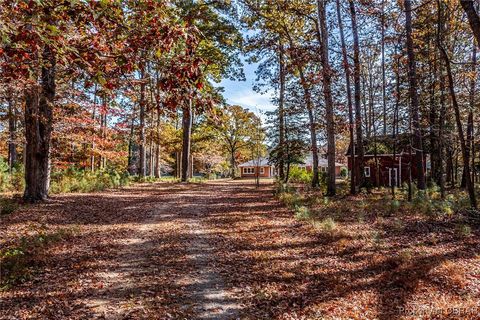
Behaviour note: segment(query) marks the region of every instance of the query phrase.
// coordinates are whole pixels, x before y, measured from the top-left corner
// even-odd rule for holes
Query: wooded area
[[[0,298],[5,297],[5,319],[54,317],[32,307],[32,303],[47,304],[37,294],[73,281],[82,294],[73,303],[72,291],[50,303],[63,310],[59,318],[102,317],[110,313],[129,318],[128,292],[108,292],[125,283],[138,294],[133,318],[186,319],[316,319],[322,318],[417,319],[427,308],[426,318],[435,318],[435,310],[452,317],[444,302],[452,298],[462,317],[474,319],[479,315],[479,244],[480,137],[478,52],[480,41],[480,0],[99,0],[0,0],[0,265]],[[254,92],[271,97],[271,106],[236,105],[222,85],[226,81],[252,81]],[[101,286],[74,282],[76,265],[84,267],[80,279],[94,278]],[[51,278],[51,266],[59,263],[67,272],[57,279]],[[103,261],[83,257],[91,256],[92,245],[98,245]],[[255,80],[245,73],[245,66],[255,69]],[[69,240],[79,251],[67,253]],[[419,298],[420,310],[410,303]],[[151,269],[154,262],[164,271]],[[151,279],[140,275],[142,267]],[[187,269],[188,279],[178,275]]]
[[[165,166],[184,182],[192,175],[192,152],[199,160],[213,152],[217,157],[228,157],[230,175],[234,176],[237,164],[251,157],[248,151],[239,152],[236,145],[245,145],[249,137],[240,137],[237,142],[225,126],[240,126],[239,111],[225,111],[221,90],[211,82],[227,77],[242,79],[242,53],[252,62],[259,61],[258,87],[274,91],[278,110],[270,115],[276,125],[274,130],[269,130],[271,161],[276,165],[280,179],[287,181],[286,167],[298,162],[305,150],[310,150],[314,158],[312,186],[319,186],[318,156],[322,157],[320,145],[324,145],[328,164],[326,195],[336,194],[335,161],[344,158],[346,148],[335,141],[348,139],[351,145],[356,145],[350,176],[352,195],[365,186],[364,167],[365,139],[373,142],[376,168],[379,172],[378,156],[386,149],[377,141],[387,136],[411,135],[408,151],[392,145],[396,152],[410,152],[416,157],[406,170],[416,167],[415,183],[421,191],[433,183],[445,190],[445,185],[466,187],[472,207],[476,207],[475,187],[479,154],[476,150],[477,120],[477,46],[475,40],[479,18],[473,1],[406,1],[402,2],[374,1],[361,3],[336,1],[250,1],[222,2],[183,1],[168,4],[157,1],[109,2],[3,1],[2,6],[2,82],[3,134],[7,143],[1,147],[10,174],[15,170],[25,172],[25,200],[33,202],[47,198],[52,173],[71,168],[90,172],[109,169],[121,174],[160,177]],[[255,127],[255,116],[247,112],[252,124],[243,125]],[[202,164],[203,168],[217,166],[219,162]],[[215,141],[223,142],[220,147],[214,148]],[[302,127],[308,123],[308,134]]]

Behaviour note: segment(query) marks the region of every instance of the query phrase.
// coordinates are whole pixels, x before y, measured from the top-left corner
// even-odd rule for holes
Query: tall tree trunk
[[[381,22],[381,54],[382,76],[382,94],[383,116],[383,135],[386,136],[387,132],[387,116],[386,85],[386,79],[385,56],[385,0],[382,0],[381,11],[382,9]]]
[[[235,149],[232,147],[230,151],[230,160],[231,174],[231,178],[234,179],[236,178],[235,170],[236,168],[235,153]]]
[[[285,80],[286,76],[285,72],[284,49],[283,44],[279,40],[279,83],[280,87],[279,92],[279,109],[278,113],[279,129],[279,169],[279,177],[282,182],[285,178],[285,121],[284,116],[285,84]]]
[[[312,167],[313,175],[311,184],[313,188],[317,188],[319,186],[318,149],[316,126],[314,111],[314,107],[311,94],[310,88],[308,83],[304,74],[303,66],[296,63],[295,66],[300,76],[300,80],[302,88],[304,92],[304,98],[307,109],[309,120],[310,139],[312,156]],[[288,39],[291,48],[295,48],[293,40],[287,30]]]
[[[130,174],[133,175],[136,173],[139,173],[135,169],[135,165],[136,161],[135,156],[135,120],[136,104],[134,103],[132,110],[129,138],[128,147],[128,169]]]
[[[449,187],[454,187],[455,183],[454,176],[454,172],[453,153],[452,147],[453,146],[450,145],[446,146],[446,182],[451,186]]]
[[[146,177],[146,144],[145,125],[146,99],[145,94],[146,94],[145,71],[145,64],[142,62],[140,66],[140,78],[141,82],[140,87],[140,98],[139,100],[140,112],[139,116],[140,120],[139,135],[140,133],[139,150],[140,155],[139,164],[139,168],[138,173],[140,177]]]
[[[155,178],[161,178],[161,161],[160,150],[161,152],[160,143],[160,113],[161,112],[157,111],[156,133],[155,157],[155,163],[154,174]]]
[[[183,135],[182,156],[181,179],[182,182],[187,182],[189,175],[190,160],[191,142],[192,117],[192,101],[190,98],[188,102],[183,108],[182,124],[183,130]]]
[[[108,108],[108,104],[109,102],[105,96],[103,98],[103,106],[100,119],[100,134],[102,141],[105,141],[106,137],[107,116]],[[100,157],[100,169],[105,169],[106,165],[106,158],[104,154],[103,153]]]
[[[471,207],[477,209],[477,204],[474,186],[471,180],[469,158],[468,149],[463,130],[463,126],[461,120],[460,108],[459,107],[455,91],[453,76],[451,68],[450,59],[441,41],[438,41],[438,46],[446,68],[450,94],[453,108],[454,108],[455,117],[462,155],[464,163],[464,168],[466,185],[469,195]],[[438,10],[438,22],[439,34],[443,33],[443,9],[440,0],[437,0]]]
[[[430,81],[429,96],[430,105],[429,118],[429,125],[430,131],[429,135],[430,141],[430,174],[428,178],[430,182],[434,182],[438,181],[438,177],[439,173],[438,171],[440,159],[439,157],[438,146],[439,143],[438,138],[438,107],[436,104],[436,89],[438,72],[437,71],[437,58],[436,49],[433,52],[433,61],[430,61],[429,66]],[[430,44],[427,49],[430,53]]]
[[[440,187],[441,197],[443,200],[445,197],[445,192],[444,161],[445,147],[444,142],[445,120],[446,105],[445,88],[445,78],[443,72],[442,64],[441,63],[438,69],[439,74],[438,81],[439,79],[440,101],[439,129],[438,140],[438,156],[439,160],[438,165],[438,171],[439,173],[437,183]],[[448,175],[448,169],[447,172]]]
[[[475,4],[473,0],[460,0],[460,3],[462,7],[467,15],[468,20],[473,33],[477,41],[477,45],[480,45],[480,18],[477,13],[475,9]]]
[[[349,124],[349,132],[350,144],[352,147],[350,156],[351,156],[350,187],[350,191],[351,195],[356,194],[356,170],[355,147],[354,129],[353,108],[351,86],[350,79],[351,75],[346,46],[342,19],[340,7],[340,0],[336,0],[336,6],[337,16],[339,27],[342,52],[343,64],[345,72],[346,87],[347,99],[348,110]]]
[[[24,200],[28,202],[34,202],[44,200],[48,197],[48,192],[50,184],[50,158],[51,136],[53,129],[53,111],[56,88],[55,80],[56,68],[56,61],[55,56],[50,47],[46,46],[42,55],[43,65],[41,71],[41,80],[40,89],[36,86],[26,93],[25,114],[25,136],[26,140],[25,173],[25,179],[26,185],[24,195]]]
[[[425,184],[424,159],[423,151],[422,134],[420,126],[419,105],[417,88],[416,62],[413,48],[412,27],[412,11],[411,0],[404,0],[405,11],[406,15],[405,25],[406,31],[406,36],[407,40],[406,43],[408,59],[409,94],[410,98],[413,130],[413,146],[415,149],[415,161],[417,168],[417,186],[419,190],[424,190],[426,186]]]
[[[394,53],[398,56],[397,61],[397,66],[394,68],[395,72],[395,107],[393,117],[392,129],[393,145],[393,160],[394,164],[397,163],[397,148],[396,150],[397,143],[398,125],[398,121],[400,101],[400,69],[399,71],[401,57],[398,55],[397,48]],[[395,177],[395,182],[391,184],[391,188],[392,198],[395,199],[395,188],[398,184],[397,180],[401,177],[402,169],[400,163],[397,171],[397,175]]]
[[[8,107],[8,129],[9,133],[8,146],[8,158],[9,172],[12,173],[12,170],[15,165],[17,161],[17,145],[16,141],[17,137],[17,113],[13,98],[9,92],[7,99]]]
[[[360,59],[360,55],[358,31],[356,16],[356,12],[355,5],[353,0],[349,0],[350,9],[352,24],[354,55],[353,59],[354,61],[354,92],[355,112],[356,142],[358,158],[359,167],[360,169],[358,173],[358,184],[361,188],[364,184],[364,158],[363,137],[362,124],[361,101],[361,80]]]
[[[320,36],[319,40],[320,44],[322,69],[323,83],[323,92],[326,111],[327,133],[327,159],[328,165],[327,188],[326,196],[334,196],[336,193],[336,173],[335,160],[336,156],[335,143],[335,129],[334,110],[333,99],[331,89],[332,75],[331,66],[330,68],[328,49],[329,48],[328,41],[328,30],[327,26],[325,5],[323,0],[317,0],[317,5],[318,23],[320,27]]]
[[[468,159],[463,161],[470,161],[470,159],[473,159],[472,163],[471,172],[472,177],[471,179],[473,186],[475,182],[473,173],[475,164],[474,163],[474,155],[472,152],[474,149],[474,120],[473,111],[475,108],[475,97],[476,75],[476,64],[477,60],[476,51],[476,46],[473,42],[472,57],[472,63],[471,70],[472,74],[470,82],[469,103],[469,109],[467,123],[467,133],[466,131],[467,139],[466,144]],[[462,177],[461,187],[464,188],[466,187],[466,170],[464,170]]]
[[[468,124],[469,122],[469,129],[467,133],[469,133],[469,138],[468,140],[470,148],[471,160],[471,164],[472,184],[475,185],[475,170],[476,172],[475,165],[475,138],[474,140],[475,134],[474,120],[475,100],[475,95],[477,72],[477,50],[476,46],[475,41],[473,41],[472,56],[472,75],[470,85],[470,95],[469,100],[470,106],[469,119]]]
[[[374,146],[374,151],[375,173],[375,186],[380,189],[380,173],[379,164],[377,138],[377,127],[375,123],[376,113],[375,115],[374,101],[374,97],[375,85],[373,77],[373,66],[370,65],[368,71],[368,81],[369,85],[368,89],[369,99],[369,112],[370,122],[372,125],[372,134],[373,138],[372,138]]]
[[[97,101],[97,84],[95,84],[94,89],[94,99],[92,109],[92,117],[91,115],[93,129],[92,136],[91,152],[90,161],[90,169],[93,173],[95,170],[95,148],[96,132],[96,128],[97,126],[95,120],[96,122]],[[129,143],[129,147],[130,149],[130,145]]]
[[[309,89],[304,76],[303,71],[300,67],[300,75],[303,88],[304,92],[304,96],[307,107],[308,115],[309,119],[310,139],[311,144],[312,160],[312,169],[313,173],[312,182],[312,187],[315,188],[319,186],[319,173],[318,162],[319,164],[317,138],[315,118],[314,113],[314,109],[312,101],[310,89]]]

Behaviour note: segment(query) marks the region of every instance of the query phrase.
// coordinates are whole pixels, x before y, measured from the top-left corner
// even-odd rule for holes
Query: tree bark
[[[140,78],[141,82],[140,87],[140,97],[139,101],[140,111],[139,117],[140,119],[139,136],[140,134],[139,149],[140,155],[138,173],[140,177],[146,177],[146,146],[145,123],[145,109],[146,100],[145,96],[146,84],[144,80],[145,76],[145,66],[142,61],[140,68]]]
[[[451,98],[452,105],[454,109],[455,117],[457,128],[464,164],[465,179],[467,190],[469,194],[470,202],[471,206],[475,209],[477,208],[477,204],[474,186],[471,180],[469,158],[468,149],[463,130],[463,126],[461,120],[460,108],[459,107],[455,91],[454,82],[453,76],[451,68],[450,59],[441,41],[438,41],[438,46],[444,62],[446,68],[450,94]],[[443,33],[443,16],[442,12],[443,12],[442,6],[439,0],[437,0],[438,8],[438,22],[439,34]]]
[[[382,76],[382,95],[383,115],[383,135],[386,136],[387,132],[387,117],[386,86],[386,79],[385,56],[385,0],[382,0],[382,4],[381,6],[382,10],[381,21],[381,54]]]
[[[477,41],[477,44],[480,44],[480,18],[477,13],[475,9],[475,6],[474,1],[470,0],[460,0],[460,3],[463,9],[467,15],[468,20],[473,33]]]
[[[283,45],[280,40],[279,47],[279,84],[280,88],[279,91],[279,109],[278,113],[279,129],[279,165],[279,178],[283,181],[285,178],[285,127],[284,111],[285,89],[285,79],[286,75],[285,72],[284,49]]]
[[[155,156],[155,163],[154,174],[155,178],[161,178],[161,158],[160,137],[160,113],[161,112],[157,111],[156,133]]]
[[[411,0],[404,0],[405,11],[406,15],[405,25],[406,31],[406,43],[408,59],[409,94],[410,98],[413,130],[413,146],[415,149],[415,161],[417,168],[417,186],[419,190],[424,190],[426,186],[425,182],[424,161],[422,135],[420,126],[419,105],[417,87],[416,62],[413,48],[412,27],[412,11]]]
[[[472,48],[472,72],[473,76],[471,77],[470,88],[470,94],[469,101],[470,105],[469,120],[469,128],[468,132],[470,133],[468,141],[470,148],[471,168],[472,180],[472,184],[475,185],[475,170],[476,172],[475,165],[475,135],[474,120],[475,100],[476,96],[475,95],[476,84],[477,72],[477,50],[476,45],[474,40]]]
[[[354,130],[353,109],[352,96],[350,79],[351,75],[346,46],[342,19],[340,7],[340,1],[336,0],[336,6],[337,16],[339,27],[341,44],[342,50],[342,54],[343,64],[345,72],[346,87],[347,99],[348,110],[349,124],[349,131],[350,145],[352,146],[350,155],[351,159],[351,164],[352,168],[350,172],[350,192],[352,195],[356,194],[356,171],[355,146]]]
[[[183,107],[182,125],[183,129],[183,135],[182,156],[181,179],[182,182],[188,182],[189,172],[190,160],[191,140],[192,118],[192,101],[193,100],[189,99],[188,104]]]
[[[445,80],[441,63],[439,69],[439,76],[440,102],[439,129],[438,140],[438,156],[439,160],[438,165],[438,170],[439,174],[438,178],[437,183],[440,187],[441,197],[443,200],[445,197],[445,192],[444,161],[445,149],[444,142],[445,120],[446,105],[445,92]],[[448,169],[447,172],[448,175]]]
[[[354,53],[354,94],[355,112],[356,142],[358,157],[357,157],[360,169],[358,173],[358,186],[362,187],[364,184],[364,157],[363,138],[362,123],[361,100],[361,80],[360,59],[360,55],[358,31],[356,16],[356,12],[355,5],[353,0],[349,0],[350,9],[352,24],[353,41]],[[352,147],[355,148],[355,145]]]
[[[326,12],[324,2],[323,0],[317,0],[317,5],[318,21],[320,28],[320,37],[319,41],[320,43],[321,57],[323,81],[323,92],[326,110],[327,132],[327,159],[328,165],[327,188],[326,196],[334,196],[336,193],[336,175],[335,160],[336,156],[335,143],[335,129],[334,110],[333,99],[331,90],[332,74],[329,61],[328,48],[328,32],[326,18]]]
[[[13,168],[17,161],[17,145],[16,141],[17,135],[17,113],[15,104],[13,98],[10,93],[8,96],[8,129],[9,133],[8,148],[8,158],[9,172],[12,173]]]
[[[318,148],[316,127],[314,111],[314,106],[312,101],[311,92],[306,80],[302,66],[297,63],[295,65],[300,77],[301,86],[304,92],[304,98],[307,109],[309,120],[310,139],[312,156],[312,167],[313,175],[311,184],[313,188],[317,188],[319,185],[318,152]],[[294,43],[292,39],[288,33],[287,34],[289,42],[291,48],[294,48]]]
[[[305,77],[301,68],[300,68],[300,75],[303,88],[304,92],[304,96],[307,107],[308,114],[309,120],[310,138],[312,155],[312,169],[313,173],[312,182],[312,187],[315,188],[319,186],[319,173],[318,162],[319,164],[317,138],[315,118],[314,113],[314,109],[312,101],[310,89],[308,87],[305,81],[306,81]]]
[[[93,173],[95,170],[95,149],[96,129],[96,122],[97,100],[97,84],[95,84],[94,89],[94,99],[92,109],[92,117],[91,115],[93,129],[92,136],[91,152],[90,161],[90,169]],[[130,145],[129,143],[129,147],[130,149]],[[129,154],[130,156],[130,151]]]
[[[397,161],[397,150],[396,148],[397,144],[398,124],[400,101],[400,71],[399,69],[401,62],[400,63],[401,58],[398,54],[397,49],[396,49],[394,54],[398,55],[397,61],[397,65],[394,69],[395,75],[395,107],[393,117],[392,129],[393,145],[393,160],[395,164]],[[392,198],[395,199],[395,188],[398,184],[397,180],[401,175],[402,169],[400,164],[395,178],[395,182],[391,184],[391,188]]]
[[[36,86],[30,89],[25,96],[25,136],[26,140],[25,179],[26,185],[24,195],[24,200],[28,202],[35,202],[47,199],[50,183],[50,160],[51,136],[53,129],[53,111],[56,88],[55,80],[56,66],[56,61],[55,56],[50,47],[46,46],[42,55],[43,65],[41,69],[41,79],[40,88]]]

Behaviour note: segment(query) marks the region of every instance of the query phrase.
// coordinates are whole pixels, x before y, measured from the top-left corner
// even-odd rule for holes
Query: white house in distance
[[[257,175],[262,178],[270,178],[275,176],[275,167],[268,163],[268,158],[258,158],[260,159],[251,160],[247,162],[243,163],[239,165],[241,177],[244,178],[255,178]]]

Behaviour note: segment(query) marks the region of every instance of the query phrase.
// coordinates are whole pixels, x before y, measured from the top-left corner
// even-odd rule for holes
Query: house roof
[[[267,158],[257,158],[259,159],[254,159],[244,163],[240,164],[239,167],[248,167],[265,166],[271,166],[271,164],[269,164],[269,159]]]
[[[328,160],[324,158],[319,157],[318,161],[318,165],[321,167],[328,167]],[[313,155],[311,154],[309,154],[306,158],[304,162],[305,165],[308,166],[312,166],[313,164]],[[343,164],[335,162],[335,166],[339,167],[346,166]]]

